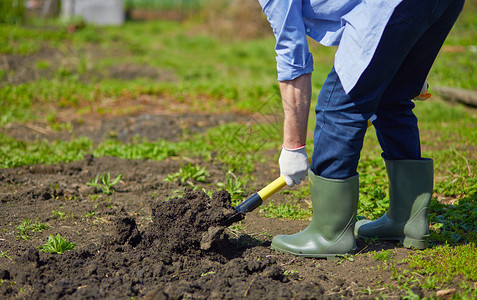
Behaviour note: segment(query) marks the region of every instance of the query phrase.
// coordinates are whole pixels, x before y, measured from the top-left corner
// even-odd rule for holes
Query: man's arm
[[[308,120],[311,97],[311,72],[298,77],[292,80],[284,81],[280,82],[280,88],[284,112],[284,134],[283,147],[289,149],[294,149],[302,146],[306,144],[306,137]]]
[[[291,187],[305,179],[307,175],[309,164],[307,154],[305,150],[307,127],[311,96],[311,73],[300,76],[292,80],[280,82],[280,88],[284,112],[284,133],[283,146],[279,161],[281,175],[284,175],[287,185]]]

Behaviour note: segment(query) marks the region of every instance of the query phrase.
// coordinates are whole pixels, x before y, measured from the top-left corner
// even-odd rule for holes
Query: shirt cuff
[[[313,66],[313,57],[311,53],[308,53],[307,59],[305,65],[295,65],[283,59],[278,56],[276,57],[277,65],[278,81],[283,81],[292,80],[302,75],[312,73],[314,69]]]

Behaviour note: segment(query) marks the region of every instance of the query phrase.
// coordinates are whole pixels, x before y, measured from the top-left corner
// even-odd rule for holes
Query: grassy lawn
[[[142,104],[134,100],[142,96],[161,97],[172,103],[187,105],[190,112],[239,112],[267,114],[279,113],[281,108],[275,68],[274,40],[271,34],[258,38],[228,40],[202,30],[199,22],[190,21],[182,23],[166,21],[128,22],[122,27],[101,27],[79,25],[73,33],[67,31],[68,25],[58,20],[34,21],[26,26],[0,24],[0,77],[0,127],[23,123],[40,124],[54,130],[70,130],[72,120],[79,121],[87,115],[120,116],[143,111]],[[440,269],[431,269],[424,257],[456,257],[455,253],[462,253],[475,258],[477,234],[477,110],[441,101],[435,97],[429,101],[416,103],[416,111],[420,124],[423,155],[435,160],[435,191],[430,208],[431,248],[417,254],[414,261],[437,276],[445,272],[458,277],[458,268],[445,269],[462,261],[449,261]],[[264,152],[280,148],[280,121],[263,125],[252,125],[246,129],[255,132],[245,141],[238,141],[234,135],[244,128],[238,124],[221,125],[177,142],[139,140],[128,145],[113,139],[96,144],[88,138],[80,137],[67,141],[17,140],[0,133],[0,169],[42,163],[50,164],[79,160],[86,154],[119,156],[123,158],[160,160],[173,156],[208,158],[216,154],[230,171],[240,175],[243,181],[235,186],[238,190],[249,180],[256,164],[276,160],[278,154],[270,159]],[[468,0],[465,9],[445,44],[429,76],[431,86],[446,86],[477,90],[477,4]],[[371,127],[367,133],[359,169],[361,181],[359,216],[375,218],[383,214],[388,206],[387,180],[376,137]],[[274,218],[308,219],[311,211],[295,200],[309,197],[307,187],[303,186],[283,192],[289,200],[287,204],[270,203],[262,208],[263,214]],[[335,49],[312,45],[316,65],[313,77],[314,99],[331,66]],[[448,279],[428,276],[427,286],[431,288]],[[475,263],[473,269],[465,271],[464,277],[476,281]],[[230,148],[219,150],[225,142]],[[64,111],[69,111],[68,118],[62,117]],[[399,266],[389,265],[399,273]],[[475,291],[475,287],[467,286],[466,290]],[[311,117],[310,131],[315,127]],[[175,109],[173,105],[164,109]]]

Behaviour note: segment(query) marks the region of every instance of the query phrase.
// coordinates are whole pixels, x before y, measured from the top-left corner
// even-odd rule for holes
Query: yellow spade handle
[[[286,186],[286,182],[284,176],[282,175],[276,179],[272,182],[257,192],[263,201],[264,200],[268,198],[280,190],[285,186]]]
[[[257,193],[261,198],[263,201],[271,196],[286,186],[286,182],[284,176],[282,175],[276,179],[272,182],[263,188],[259,191]],[[312,158],[311,155],[308,159],[310,163]]]

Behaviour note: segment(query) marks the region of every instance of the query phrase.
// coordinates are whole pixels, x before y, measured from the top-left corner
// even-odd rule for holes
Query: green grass
[[[393,259],[384,259],[382,268],[393,272],[391,279],[395,281],[400,289],[406,290],[417,285],[425,289],[432,290],[444,289],[457,284],[462,290],[457,293],[452,299],[473,299],[477,293],[471,282],[476,282],[477,274],[477,268],[474,262],[477,254],[475,243],[470,243],[453,247],[447,245],[443,245],[427,249],[420,251],[410,252],[407,258],[398,262]],[[386,254],[384,255],[377,253],[373,255],[380,257],[386,256],[390,250],[380,252]]]
[[[435,247],[422,252],[413,252],[405,261],[409,263],[408,268],[421,275],[428,277],[423,283],[424,287],[432,289],[439,288],[441,284],[449,283],[457,276],[461,275],[464,279],[472,281],[477,281],[477,268],[475,264],[475,257],[477,257],[477,249],[475,243],[471,243],[454,247],[446,245]]]
[[[431,225],[431,240],[437,243],[444,243],[453,245],[457,244],[477,242],[477,202],[474,194],[473,199],[469,198],[460,199],[460,200],[452,205],[448,205],[442,204],[434,200],[431,203],[429,213],[429,217]]]
[[[267,201],[269,202],[261,206],[259,210],[265,217],[272,218],[282,218],[294,220],[310,220],[312,215],[312,211],[311,207],[304,208],[299,204],[295,202],[288,201],[285,203],[276,203],[273,201]]]
[[[44,140],[38,140],[30,142],[20,141],[15,140],[0,133],[0,168],[6,168],[25,165],[32,165],[41,163],[48,164],[53,164],[61,162],[69,162],[82,159],[84,155],[90,152],[93,146],[92,141],[86,138],[81,138],[70,141],[57,141],[51,142]]]
[[[69,40],[66,30],[61,28],[54,29],[50,29],[30,27],[25,27],[14,25],[8,25],[0,23],[0,53],[5,54],[10,54],[23,56],[36,53],[43,47],[56,46]]]
[[[0,27],[0,53],[21,56],[36,54],[42,49],[54,48],[61,52],[63,59],[40,58],[32,64],[48,74],[40,79],[16,85],[8,85],[0,89],[0,95],[4,103],[1,108],[2,117],[1,124],[26,121],[39,116],[36,108],[46,103],[51,104],[50,109],[54,107],[81,107],[85,112],[94,111],[104,98],[110,98],[119,102],[124,94],[133,97],[140,94],[159,95],[168,95],[180,101],[188,101],[200,96],[213,100],[230,101],[229,108],[250,110],[255,111],[267,103],[270,94],[276,93],[273,45],[273,40],[255,40],[224,43],[216,38],[201,34],[186,34],[189,29],[178,23],[162,21],[142,23],[128,23],[122,28],[113,27],[99,28],[87,26],[72,35],[67,34],[65,29],[59,25],[59,30],[44,30],[32,27],[4,26]],[[161,74],[167,74],[173,80],[160,80],[140,76],[126,81],[119,79],[108,78],[108,69],[121,64],[131,64],[147,66]],[[199,101],[194,104],[200,107],[203,101]],[[122,49],[114,52],[110,49]],[[215,107],[209,104],[207,109]],[[97,52],[102,55],[93,55]]]
[[[433,67],[429,76],[429,82],[431,86],[431,93],[433,85],[457,87],[462,88],[477,90],[477,64],[474,62],[477,61],[477,50],[476,46],[477,34],[477,3],[474,1],[466,1],[464,8],[458,20],[447,39]]]
[[[197,182],[205,182],[210,175],[210,174],[205,167],[201,167],[198,165],[194,165],[188,162],[188,164],[179,168],[179,171],[168,175],[165,180],[171,182],[178,181],[182,183],[188,182],[191,186],[193,184],[190,180]]]
[[[163,140],[152,142],[139,140],[132,143],[124,143],[114,140],[108,140],[95,146],[89,138],[83,137],[67,141],[56,141],[38,140],[30,142],[17,141],[0,133],[0,167],[5,168],[42,163],[47,164],[53,164],[61,161],[68,162],[82,159],[86,153],[92,153],[97,157],[106,155],[129,159],[143,159],[162,160],[168,157],[184,155],[206,159],[211,159],[214,154],[217,160],[227,165],[232,172],[239,170],[245,174],[250,174],[256,164],[264,159],[260,151],[278,147],[279,143],[277,139],[271,139],[270,134],[277,134],[277,127],[272,124],[253,125],[233,124],[226,124],[211,129],[202,134],[196,134],[176,143]]]

